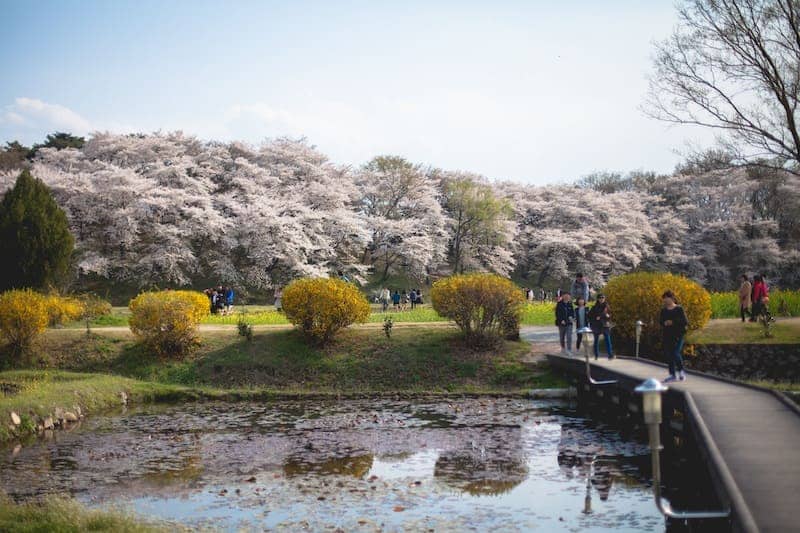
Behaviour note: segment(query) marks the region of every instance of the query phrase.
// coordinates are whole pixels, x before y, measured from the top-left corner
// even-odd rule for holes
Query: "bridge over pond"
[[[800,408],[784,396],[775,392],[696,372],[689,372],[687,381],[671,383],[663,404],[663,416],[665,428],[690,433],[707,465],[719,499],[731,509],[731,530],[748,532],[781,532],[800,531]],[[617,381],[606,385],[592,384],[587,378],[584,357],[547,354],[548,361],[556,368],[578,379],[579,395],[590,403],[604,403],[641,419],[641,401],[632,389],[648,378],[664,378],[667,374],[666,366],[649,360],[622,357],[611,360],[591,361],[591,379]]]

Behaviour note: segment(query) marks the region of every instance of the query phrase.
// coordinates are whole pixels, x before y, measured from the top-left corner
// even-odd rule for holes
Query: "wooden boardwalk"
[[[716,486],[726,493],[719,496],[732,507],[732,526],[734,531],[761,532],[800,532],[800,409],[788,399],[773,392],[690,371],[687,381],[670,383],[670,395],[680,395],[686,407],[685,415],[696,429],[698,445],[704,447],[703,454],[708,458]],[[604,359],[592,362],[592,378],[597,379],[618,379],[618,384],[605,386],[623,389],[629,393],[635,385],[651,377],[662,379],[667,375],[666,366],[642,359],[618,358],[611,361]],[[584,358],[547,355],[553,365],[581,378],[586,375]],[[665,414],[665,423],[670,418]]]

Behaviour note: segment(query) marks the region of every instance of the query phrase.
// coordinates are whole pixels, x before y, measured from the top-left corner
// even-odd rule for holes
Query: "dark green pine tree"
[[[27,168],[19,176],[13,188],[6,192],[0,204],[0,291],[26,287],[41,289],[56,286],[63,281],[68,270],[74,245],[74,239],[70,232],[66,215],[55,201],[49,189],[41,180],[33,178]]]

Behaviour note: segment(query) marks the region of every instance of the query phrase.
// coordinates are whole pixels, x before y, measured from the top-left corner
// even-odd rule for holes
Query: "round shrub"
[[[35,338],[47,328],[49,316],[46,298],[40,294],[29,289],[22,290],[11,290],[0,294],[0,336],[8,342],[14,355],[18,355],[26,351],[31,345]]]
[[[662,306],[662,294],[669,289],[676,295],[678,302],[685,310],[689,323],[688,327],[689,331],[703,328],[709,321],[712,311],[710,294],[699,284],[685,277],[667,273],[640,272],[628,274],[611,279],[606,286],[604,291],[611,307],[612,317],[615,327],[613,333],[622,339],[629,341],[635,340],[635,322],[640,319],[644,324],[642,339],[643,355],[659,355],[661,346],[661,328],[659,324],[659,316]]]
[[[48,321],[50,326],[55,326],[81,319],[83,315],[84,310],[82,302],[75,298],[53,294],[44,295],[48,311]]]
[[[197,344],[197,326],[202,319],[209,314],[209,298],[198,291],[171,291],[149,292],[140,294],[129,302],[131,314],[129,322],[131,331],[148,349],[160,356],[181,355]]]
[[[289,320],[302,331],[304,335],[316,342],[322,344],[330,341],[339,330],[353,323],[366,321],[370,313],[370,306],[364,295],[353,285],[339,279],[321,278],[302,278],[292,282],[283,291],[282,304],[283,310]]]
[[[482,345],[489,345],[497,343],[504,337],[514,337],[518,332],[521,315],[525,301],[521,290],[510,280],[493,274],[473,273],[474,274],[456,275],[440,280],[433,284],[430,295],[433,307],[439,314],[454,321],[464,334],[467,339]]]

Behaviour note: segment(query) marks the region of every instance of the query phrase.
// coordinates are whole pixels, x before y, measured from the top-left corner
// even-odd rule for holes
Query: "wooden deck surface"
[[[800,409],[772,392],[692,372],[686,381],[670,383],[668,387],[691,397],[716,449],[712,451],[727,468],[746,508],[737,510],[742,517],[742,529],[776,533],[800,532]],[[666,366],[644,360],[629,358],[618,358],[614,360],[591,361],[593,369],[605,379],[610,375],[618,376],[628,383],[653,377],[663,380],[667,375]],[[574,373],[585,373],[583,358],[549,355],[549,359]]]

